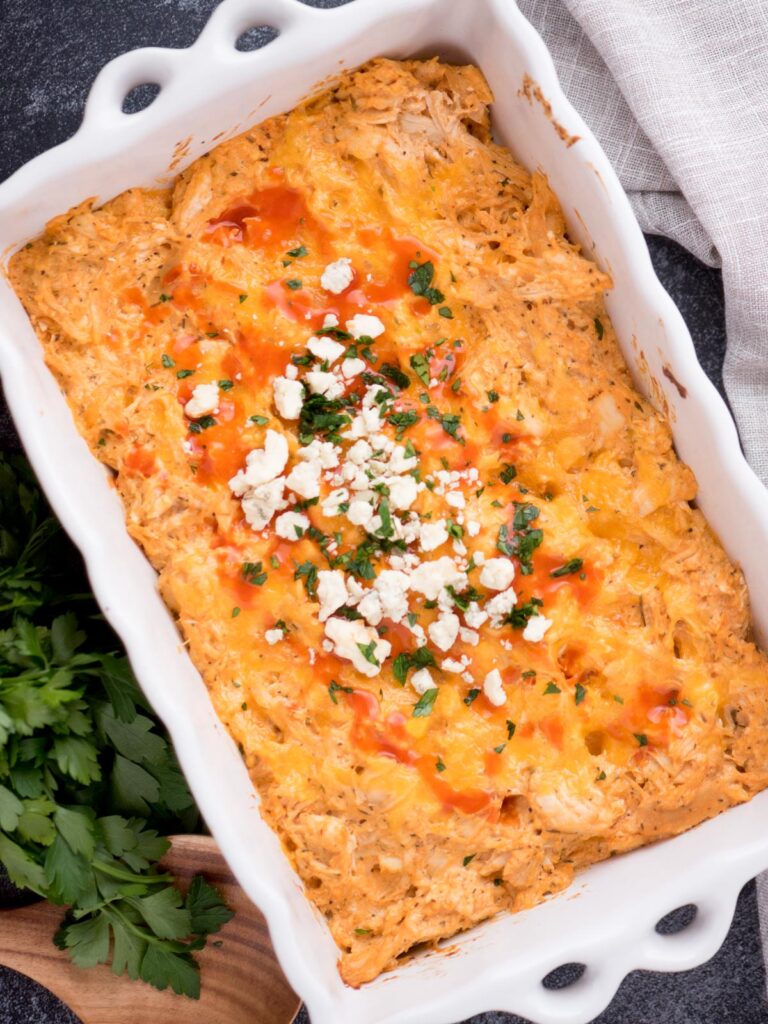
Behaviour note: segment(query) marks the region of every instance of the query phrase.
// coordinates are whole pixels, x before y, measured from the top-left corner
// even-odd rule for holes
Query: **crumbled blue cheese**
[[[410,676],[409,681],[414,690],[421,696],[429,690],[436,687],[431,674],[427,668],[423,668],[413,672]]]
[[[314,439],[310,444],[299,448],[296,454],[298,458],[308,461],[316,461],[320,463],[321,467],[325,470],[337,467],[339,463],[339,459],[340,449],[330,442]]]
[[[341,370],[342,376],[346,379],[350,379],[362,373],[366,368],[366,364],[364,360],[357,358],[346,358],[341,365]]]
[[[530,642],[537,642],[541,641],[546,633],[553,624],[551,620],[542,615],[538,614],[529,618],[523,631],[523,639]]]
[[[506,590],[513,581],[515,574],[515,568],[511,558],[495,557],[485,561],[480,575],[480,584],[489,589],[497,591]]]
[[[468,608],[464,613],[464,619],[467,625],[473,629],[478,629],[488,620],[488,613],[484,610],[480,608],[478,602],[471,602]]]
[[[290,380],[286,377],[276,377],[273,383],[274,400],[276,409],[281,417],[288,420],[295,420],[300,416],[303,403],[304,392],[302,383],[297,380]]]
[[[342,257],[327,265],[322,273],[320,282],[323,289],[334,294],[339,294],[346,290],[352,282],[354,274],[351,264],[351,259]]]
[[[421,524],[419,535],[419,542],[422,551],[429,552],[438,548],[448,540],[449,536],[446,525],[445,520],[440,520],[436,522],[425,522]]]
[[[281,477],[250,489],[246,492],[242,499],[241,505],[246,521],[254,530],[259,531],[267,526],[276,512],[286,508],[287,502],[284,497],[285,478]]]
[[[391,643],[379,637],[375,629],[362,623],[358,620],[353,621],[345,619],[331,617],[326,621],[325,628],[326,635],[334,643],[334,653],[339,657],[350,661],[355,669],[367,677],[373,677],[379,674],[382,665],[391,652]],[[372,660],[366,657],[361,648],[367,648],[372,644]]]
[[[219,387],[215,382],[206,384],[199,384],[194,387],[191,397],[184,407],[185,414],[192,420],[216,412],[219,405]]]
[[[307,500],[320,496],[320,477],[322,468],[319,460],[308,460],[294,466],[286,478],[286,486]]]
[[[275,531],[277,535],[286,540],[295,541],[302,537],[310,525],[310,521],[306,515],[292,511],[286,511],[279,516],[275,522]]]
[[[504,591],[497,594],[492,598],[486,602],[484,609],[490,617],[492,626],[496,628],[500,627],[503,623],[504,618],[509,614],[516,603],[517,597],[514,589],[510,587]]]
[[[483,684],[483,693],[492,705],[499,707],[506,703],[507,696],[505,692],[501,675],[498,669],[494,668],[485,676]]]
[[[335,399],[341,396],[345,389],[344,382],[333,372],[315,370],[305,373],[304,381],[312,394],[317,394],[322,395],[331,400]]]
[[[467,576],[458,569],[453,559],[448,556],[442,556],[434,561],[423,561],[409,574],[410,589],[422,594],[429,601],[437,600],[445,587],[451,585],[459,592],[467,586]]]
[[[440,613],[439,617],[426,628],[432,642],[442,651],[448,651],[453,645],[458,635],[460,623],[458,617],[455,613],[445,611]]]
[[[346,329],[356,340],[364,336],[375,338],[381,335],[385,330],[385,326],[377,316],[364,314],[355,314],[350,320],[346,321]]]
[[[410,580],[406,573],[396,570],[381,570],[374,583],[374,588],[379,598],[384,617],[390,618],[393,622],[400,622],[407,614],[409,609],[407,595],[410,585]]]
[[[319,620],[323,622],[339,608],[346,604],[349,597],[344,575],[340,570],[319,570],[318,575],[317,596],[320,603]]]
[[[246,469],[238,471],[229,481],[229,487],[236,496],[241,497],[249,489],[274,479],[282,473],[288,461],[288,445],[285,436],[269,428],[266,432],[264,447],[250,451],[246,457]]]
[[[307,344],[307,349],[321,361],[331,365],[342,356],[345,351],[345,346],[330,338],[324,337],[312,337]]]

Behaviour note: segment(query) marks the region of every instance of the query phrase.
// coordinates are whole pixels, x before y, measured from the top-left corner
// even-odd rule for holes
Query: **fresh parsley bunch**
[[[157,863],[169,847],[161,832],[199,830],[200,818],[165,734],[151,715],[124,656],[115,653],[117,643],[84,585],[81,564],[49,511],[24,459],[0,456],[0,861],[13,882],[69,909],[54,940],[83,968],[110,960],[113,972],[198,998],[199,970],[193,955],[232,915],[213,888],[197,876],[184,899],[171,875],[159,871]]]

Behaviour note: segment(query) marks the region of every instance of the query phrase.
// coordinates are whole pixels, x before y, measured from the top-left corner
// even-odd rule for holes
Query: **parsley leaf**
[[[367,644],[357,643],[357,646],[363,656],[367,662],[379,668],[380,663],[375,653],[376,645],[376,640],[372,640]]]
[[[425,645],[412,652],[401,652],[395,658],[392,665],[393,676],[401,686],[406,683],[409,670],[436,666],[434,654]]]
[[[409,362],[411,367],[425,386],[428,387],[430,380],[430,370],[429,361],[423,353],[418,353],[410,356]]]
[[[427,717],[432,713],[439,690],[436,686],[432,688],[427,689],[414,706],[412,712],[412,717]]]
[[[568,561],[556,569],[550,572],[550,577],[557,578],[577,573],[582,569],[583,561],[581,558],[573,558]]]
[[[169,847],[158,831],[195,832],[200,820],[165,734],[150,714],[125,658],[115,652],[116,639],[103,622],[54,520],[50,517],[28,468],[21,458],[0,457],[0,838],[0,862],[16,885],[29,888],[56,903],[70,905],[54,940],[81,967],[112,961],[112,971],[195,997],[200,993],[198,968],[193,955],[232,914],[203,879],[193,880],[185,900],[171,875],[159,872],[157,863]],[[79,629],[74,607],[88,631]]]

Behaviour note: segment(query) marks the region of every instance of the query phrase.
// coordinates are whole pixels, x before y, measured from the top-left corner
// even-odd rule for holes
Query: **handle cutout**
[[[121,109],[124,114],[133,114],[138,113],[149,107],[155,100],[160,93],[161,87],[159,83],[155,82],[145,82],[136,85],[127,92],[124,97]]]
[[[540,981],[543,988],[550,991],[564,989],[574,984],[580,980],[586,972],[587,968],[585,964],[577,962],[572,962],[561,965],[550,972]]]
[[[694,904],[686,904],[671,911],[659,920],[655,926],[655,930],[659,935],[666,936],[676,935],[689,927],[696,918],[698,911],[698,907]]]
[[[241,52],[250,52],[262,48],[272,42],[278,37],[280,33],[278,29],[270,25],[261,24],[252,26],[240,33],[235,42],[235,49]]]

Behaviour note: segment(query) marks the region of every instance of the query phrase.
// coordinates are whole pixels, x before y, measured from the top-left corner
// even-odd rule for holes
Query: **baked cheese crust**
[[[674,452],[668,422],[634,389],[602,300],[612,281],[569,240],[559,204],[541,173],[530,174],[490,136],[488,87],[478,69],[425,61],[376,60],[291,112],[263,123],[198,160],[167,191],[130,190],[100,208],[89,202],[57,219],[11,261],[10,273],[84,437],[97,457],[113,470],[130,531],[157,569],[160,585],[221,718],[239,744],[270,822],[335,937],[343,979],[355,986],[392,967],[416,944],[435,942],[500,912],[528,907],[567,885],[590,862],[678,833],[766,786],[766,660],[752,643],[745,585],[695,506],[696,480]]]

